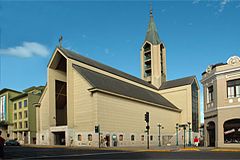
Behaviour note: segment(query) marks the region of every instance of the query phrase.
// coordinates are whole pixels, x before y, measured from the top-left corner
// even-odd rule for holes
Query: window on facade
[[[123,135],[119,135],[119,141],[123,141]]]
[[[14,103],[14,110],[17,110],[17,105],[18,104]]]
[[[134,141],[135,137],[134,135],[131,135],[131,141]]]
[[[152,142],[153,140],[153,136],[151,134],[150,139]]]
[[[42,135],[42,140],[44,140],[44,135]]]
[[[27,100],[24,100],[24,107],[27,107]]]
[[[82,135],[80,134],[78,134],[78,141],[82,141]]]
[[[17,123],[14,123],[14,129],[17,129]]]
[[[22,112],[19,112],[19,119],[22,119]]]
[[[27,118],[28,116],[28,112],[26,111],[24,111],[24,118]]]
[[[19,122],[19,127],[21,130],[22,126],[22,122]]]
[[[24,123],[24,127],[27,128],[28,128],[28,122],[26,120]]]
[[[207,103],[209,103],[213,101],[213,86],[209,86],[211,87],[208,87],[207,98]]]
[[[18,119],[17,118],[17,113],[14,113],[14,120]]]
[[[144,141],[144,135],[141,135],[141,141]]]
[[[88,134],[88,141],[92,141],[92,134]]]
[[[228,98],[239,97],[240,97],[240,79],[235,79],[237,80],[233,80],[227,81],[227,94]]]
[[[198,88],[196,83],[194,82],[192,85],[192,129],[194,132],[198,132],[199,124],[199,115],[198,111],[199,113],[198,109],[199,107],[198,98],[199,98],[198,93]]]
[[[18,102],[19,109],[23,108],[22,107],[22,102],[20,102],[22,101]]]

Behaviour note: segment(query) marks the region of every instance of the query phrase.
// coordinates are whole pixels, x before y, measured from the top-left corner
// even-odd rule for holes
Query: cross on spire
[[[152,16],[152,1],[150,1],[150,16]]]
[[[62,48],[62,43],[63,37],[64,36],[60,35],[59,40],[59,47]]]

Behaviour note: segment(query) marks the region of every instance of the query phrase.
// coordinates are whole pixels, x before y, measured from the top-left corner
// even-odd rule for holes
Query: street
[[[114,149],[105,149],[101,150],[97,149],[92,149],[86,148],[88,149],[78,148],[64,148],[35,147],[27,147],[22,146],[18,147],[5,147],[5,159],[104,159],[138,159],[136,160],[143,159],[192,159],[221,159],[239,159],[240,155],[240,152],[225,152],[217,151],[219,152],[209,151],[167,151],[149,150],[151,151],[143,150],[130,150],[124,149],[126,150],[118,149],[120,150]]]

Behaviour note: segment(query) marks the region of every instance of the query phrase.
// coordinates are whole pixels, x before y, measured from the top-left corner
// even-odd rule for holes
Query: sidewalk
[[[87,150],[117,150],[133,152],[194,152],[198,151],[207,152],[240,152],[240,148],[222,148],[206,147],[202,147],[186,146],[185,148],[182,146],[160,146],[162,147],[154,146],[150,146],[150,148],[148,150],[146,146],[137,146],[119,147],[105,147],[101,148],[84,146],[71,146],[73,147],[68,146],[52,145],[54,146],[44,145],[31,145],[27,144],[29,145],[22,145],[25,147],[44,148],[60,148],[71,149],[82,150],[80,149]]]

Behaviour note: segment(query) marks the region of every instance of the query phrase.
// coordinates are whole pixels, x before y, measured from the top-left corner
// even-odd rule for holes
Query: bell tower
[[[150,19],[145,39],[143,44],[141,48],[141,78],[146,81],[158,88],[160,87],[162,83],[166,81],[166,49],[162,41],[160,40],[154,20],[152,13],[152,9],[150,9]]]

